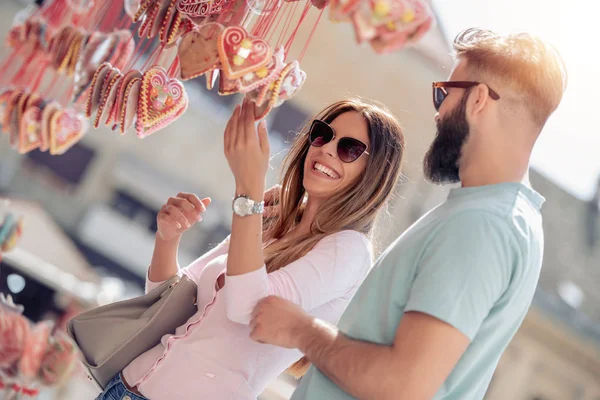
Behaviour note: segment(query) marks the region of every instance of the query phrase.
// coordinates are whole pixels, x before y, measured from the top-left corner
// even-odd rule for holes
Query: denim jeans
[[[144,397],[142,397],[128,390],[123,382],[120,373],[108,383],[105,390],[95,400],[149,400]]]

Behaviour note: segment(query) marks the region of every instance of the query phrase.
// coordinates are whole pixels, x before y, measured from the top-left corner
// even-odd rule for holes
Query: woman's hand
[[[168,202],[162,207],[157,217],[157,237],[165,241],[173,240],[180,237],[183,233],[189,229],[196,223],[202,220],[201,214],[205,212],[207,206],[211,203],[211,198],[205,198],[201,200],[195,194],[185,193],[180,193],[175,197],[169,198]]]
[[[264,120],[259,123],[258,130],[255,126],[255,108],[252,102],[245,99],[241,107],[237,105],[226,127],[224,138],[225,155],[235,179],[237,196],[242,194],[250,196],[252,200],[259,201],[263,198],[267,170],[269,162],[270,150],[268,134]]]

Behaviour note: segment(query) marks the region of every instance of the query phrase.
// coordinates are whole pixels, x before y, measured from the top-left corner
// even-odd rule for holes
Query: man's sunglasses
[[[350,163],[357,160],[359,158],[364,154],[369,155],[367,151],[368,146],[359,140],[349,137],[343,137],[339,139],[337,146],[337,155],[340,160],[345,163]],[[330,125],[323,121],[319,120],[314,120],[312,123],[309,134],[309,141],[312,146],[321,147],[335,139],[335,131]]]
[[[448,94],[446,88],[458,88],[467,89],[481,84],[480,82],[468,81],[448,81],[444,82],[433,82],[433,101],[435,109],[438,111]],[[491,98],[497,101],[500,97],[497,93],[488,86],[489,93]]]

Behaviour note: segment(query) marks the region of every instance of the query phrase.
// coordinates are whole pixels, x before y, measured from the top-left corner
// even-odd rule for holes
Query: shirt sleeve
[[[228,316],[232,321],[244,324],[249,324],[254,307],[260,299],[272,295],[282,297],[299,305],[308,312],[337,298],[345,296],[360,284],[372,265],[372,250],[370,242],[365,236],[355,231],[343,231],[326,237],[317,243],[313,249],[303,257],[276,271],[268,274],[264,267],[246,274],[234,276],[226,276],[225,292]]]
[[[457,215],[445,223],[426,246],[419,263],[416,276],[404,312],[417,311],[433,316],[451,325],[473,340],[482,323],[509,286],[513,273],[519,262],[519,251],[515,233],[508,220],[490,213],[470,211]]]
[[[229,244],[229,235],[225,240],[184,268],[178,270],[177,275],[181,277],[184,273],[190,277],[193,280],[197,282],[197,279],[195,279],[210,261],[228,252]],[[150,280],[148,275],[149,271],[149,267],[146,275],[145,294],[153,290],[166,281],[154,282]]]

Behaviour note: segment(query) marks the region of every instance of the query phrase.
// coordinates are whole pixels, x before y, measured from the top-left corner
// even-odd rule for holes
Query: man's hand
[[[289,301],[276,296],[270,296],[260,300],[253,312],[250,324],[251,331],[250,338],[255,341],[286,348],[298,348],[299,333],[306,327],[311,325],[313,318],[297,305]]]

